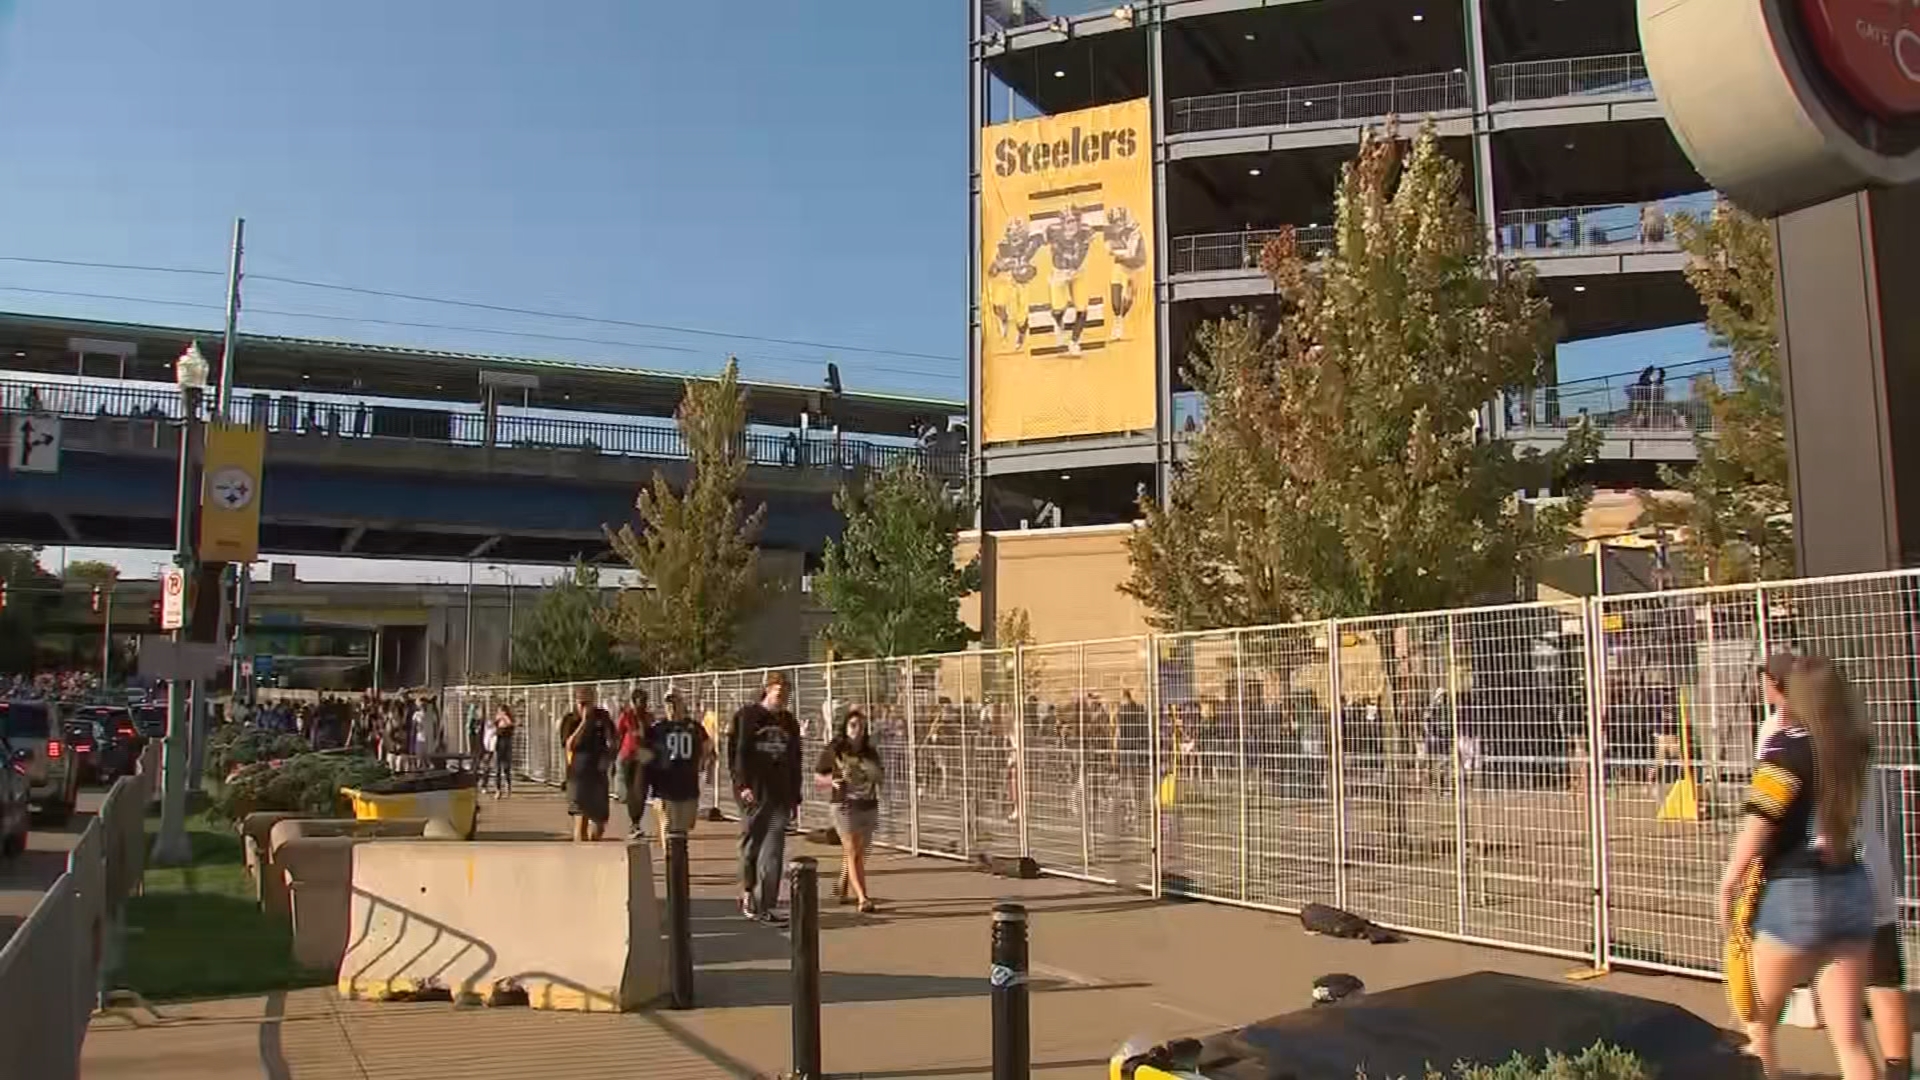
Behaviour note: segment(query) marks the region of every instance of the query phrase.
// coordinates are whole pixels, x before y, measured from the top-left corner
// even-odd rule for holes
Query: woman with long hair
[[[494,794],[495,799],[508,797],[512,794],[513,752],[517,724],[512,709],[506,701],[500,701],[491,728],[493,739],[493,758],[497,772]]]
[[[868,722],[862,711],[856,708],[847,711],[844,734],[837,734],[826,746],[814,769],[821,785],[830,787],[833,822],[844,852],[842,884],[851,891],[862,913],[871,913],[878,910],[868,890],[866,863],[878,821],[880,790],[885,775],[881,757],[868,729]],[[846,891],[836,890],[844,903]]]
[[[1763,747],[1745,805],[1745,820],[1721,880],[1718,911],[1724,923],[1734,925],[1737,900],[1758,881],[1759,901],[1752,922],[1754,1018],[1749,1027],[1753,1050],[1770,1078],[1780,1076],[1773,1036],[1791,989],[1817,975],[1817,996],[1844,1080],[1871,1080],[1879,1074],[1864,1037],[1861,1010],[1875,920],[1871,887],[1858,850],[1859,816],[1872,742],[1855,711],[1847,684],[1829,659],[1798,656],[1787,669],[1785,708],[1778,728]]]

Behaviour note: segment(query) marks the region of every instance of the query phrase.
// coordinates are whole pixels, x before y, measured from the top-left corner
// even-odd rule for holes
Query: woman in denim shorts
[[[1764,880],[1754,921],[1753,969],[1758,1005],[1751,1048],[1771,1078],[1779,1075],[1773,1035],[1790,990],[1818,972],[1817,992],[1843,1080],[1873,1080],[1879,1073],[1866,1044],[1861,1013],[1875,919],[1872,890],[1858,850],[1859,813],[1871,748],[1870,736],[1852,708],[1850,691],[1830,661],[1817,657],[1797,657],[1788,667],[1783,721],[1762,750],[1745,806],[1746,817],[1721,882],[1719,913],[1726,922],[1755,862]]]

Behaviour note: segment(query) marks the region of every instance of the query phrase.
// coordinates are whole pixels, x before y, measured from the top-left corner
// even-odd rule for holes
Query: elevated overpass
[[[266,428],[268,445],[262,491],[263,552],[551,562],[604,549],[602,527],[630,522],[634,493],[658,471],[672,479],[684,476],[686,448],[670,419],[688,377],[612,366],[242,335],[234,396],[238,419]],[[0,540],[25,543],[170,548],[181,397],[170,383],[172,360],[194,339],[217,354],[217,336],[184,329],[0,314],[0,413],[46,412],[62,418],[61,467],[55,474],[9,473],[0,478]],[[906,457],[957,483],[964,477],[964,433],[947,428],[960,402],[786,384],[745,383],[751,426],[743,445],[750,464],[742,495],[768,507],[764,546],[813,555],[840,529],[831,495],[850,478]]]

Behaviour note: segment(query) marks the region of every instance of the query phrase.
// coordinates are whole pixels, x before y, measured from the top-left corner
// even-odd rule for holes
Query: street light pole
[[[101,647],[101,674],[100,681],[102,692],[106,691],[110,684],[110,670],[113,590],[111,582],[103,587],[103,629]]]
[[[502,572],[507,584],[508,627],[506,651],[506,662],[509,685],[512,684],[514,639],[516,635],[515,600],[515,581],[510,569],[503,568]]]
[[[162,813],[160,830],[151,857],[157,865],[182,865],[191,860],[191,850],[185,832],[185,807],[188,784],[188,684],[177,677],[169,681],[167,733],[164,741]],[[174,563],[189,580],[194,559],[192,528],[195,488],[193,482],[194,446],[201,395],[206,386],[208,365],[196,342],[189,345],[176,362],[176,381],[181,393],[183,413],[179,445]],[[176,648],[186,640],[186,622],[192,607],[183,601],[183,623],[169,634]]]

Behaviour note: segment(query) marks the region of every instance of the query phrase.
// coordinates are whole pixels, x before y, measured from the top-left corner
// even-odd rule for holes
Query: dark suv
[[[71,814],[77,801],[80,773],[75,753],[66,744],[58,703],[35,699],[0,700],[0,738],[8,754],[25,751],[24,766],[32,807],[55,825],[64,822]]]
[[[134,771],[146,739],[135,725],[132,713],[126,707],[106,705],[84,705],[74,709],[65,727],[82,763],[83,781],[106,783]]]

